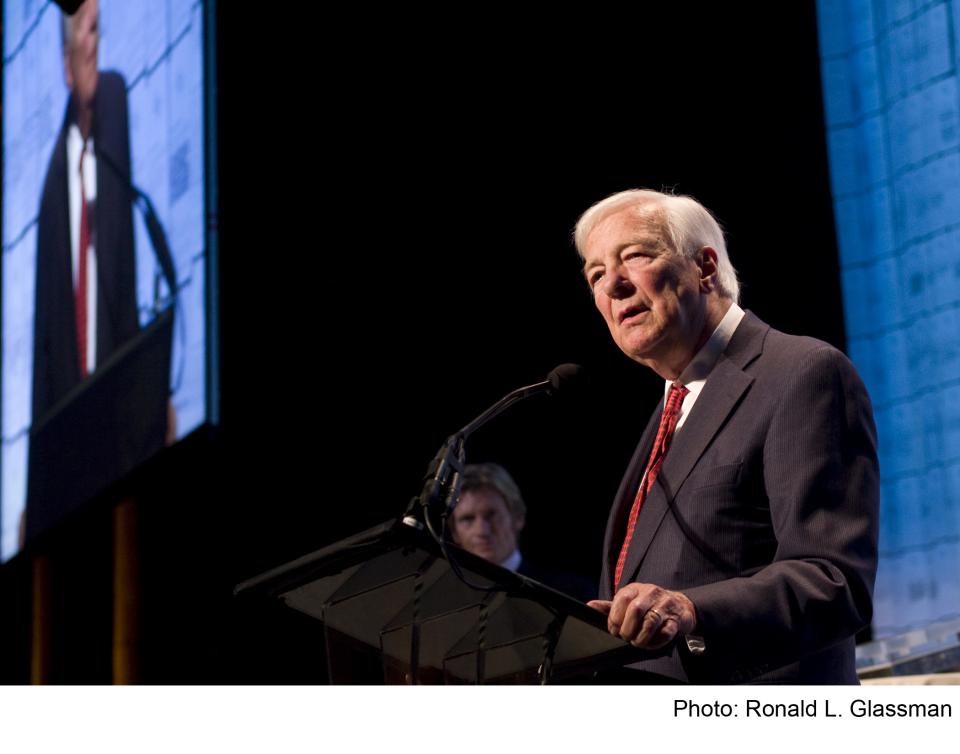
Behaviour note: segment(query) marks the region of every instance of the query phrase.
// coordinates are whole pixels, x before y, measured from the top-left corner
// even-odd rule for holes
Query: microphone
[[[462,436],[463,441],[480,427],[501,413],[515,403],[542,392],[555,396],[561,390],[565,391],[578,382],[583,373],[582,367],[576,364],[566,363],[558,366],[549,373],[546,380],[515,390],[500,400],[471,422],[450,437]]]
[[[443,540],[434,530],[430,518],[430,513],[439,510],[442,516],[449,515],[459,498],[461,477],[464,470],[465,460],[464,446],[466,439],[482,426],[517,402],[541,393],[552,395],[569,392],[572,387],[583,383],[584,372],[582,367],[576,364],[565,363],[558,366],[549,373],[546,380],[514,390],[448,438],[429,466],[420,496],[411,500],[402,522],[416,528],[422,528],[420,520],[413,514],[417,507],[421,509],[423,520],[437,541]]]
[[[559,365],[548,374],[547,380],[550,384],[551,388],[549,394],[553,395],[562,390],[567,391],[571,388],[582,387],[585,382],[585,373],[583,367],[577,364],[569,363]]]

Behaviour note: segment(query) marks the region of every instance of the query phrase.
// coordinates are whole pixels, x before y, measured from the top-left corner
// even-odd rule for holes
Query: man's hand
[[[683,593],[665,590],[653,584],[631,583],[619,589],[612,600],[593,600],[586,604],[608,616],[608,629],[612,635],[619,637],[639,648],[658,649],[672,641],[677,634],[688,634],[694,631],[697,622],[695,606]]]

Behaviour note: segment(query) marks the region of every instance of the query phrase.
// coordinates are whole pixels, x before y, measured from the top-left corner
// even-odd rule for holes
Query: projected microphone
[[[515,403],[541,393],[554,395],[561,391],[567,392],[571,386],[582,382],[583,368],[575,364],[562,364],[551,371],[546,380],[517,389],[505,396],[475,419],[448,438],[429,466],[420,496],[411,501],[403,520],[408,525],[421,529],[421,521],[413,514],[418,506],[422,513],[423,521],[436,539],[442,539],[434,530],[430,518],[431,513],[437,511],[444,515],[448,515],[459,498],[460,483],[465,463],[464,443],[472,433]]]
[[[126,173],[120,168],[117,160],[98,144],[94,146],[95,156],[114,173],[128,191],[131,201],[143,214],[149,240],[172,298],[176,299],[178,292],[175,266],[165,233],[149,196],[132,182]]]

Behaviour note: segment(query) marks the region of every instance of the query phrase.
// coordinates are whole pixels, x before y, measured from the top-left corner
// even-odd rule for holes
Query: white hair
[[[718,259],[717,290],[720,296],[739,302],[739,282],[734,268],[730,262],[722,229],[717,221],[706,208],[690,196],[669,194],[646,189],[634,189],[616,193],[594,204],[580,216],[574,231],[574,242],[579,255],[584,258],[585,244],[589,235],[597,224],[606,217],[623,209],[652,207],[661,214],[674,251],[685,257],[695,259],[702,247],[709,246],[716,250]]]

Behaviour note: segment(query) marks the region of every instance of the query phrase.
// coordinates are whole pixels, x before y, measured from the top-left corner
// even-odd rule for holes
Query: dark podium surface
[[[573,598],[449,545],[448,552],[470,585],[463,583],[432,537],[400,521],[387,522],[239,584],[235,592],[247,598],[274,599],[321,622],[331,683],[358,682],[358,668],[379,665],[386,683],[538,683],[586,680],[594,671],[617,667],[659,654],[638,650],[607,632],[605,616]]]

